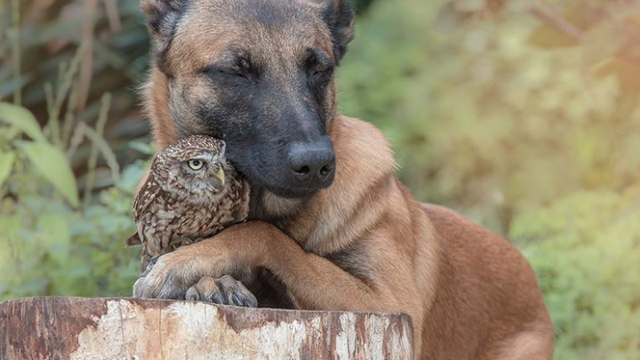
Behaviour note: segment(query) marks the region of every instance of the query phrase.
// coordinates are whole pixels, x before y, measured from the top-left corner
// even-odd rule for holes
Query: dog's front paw
[[[209,277],[204,277],[198,281],[195,285],[188,289],[186,296],[186,300],[190,300],[194,301],[199,300],[218,304],[251,307],[257,307],[257,300],[253,294],[246,288],[242,282],[238,281],[229,275],[226,275],[216,279]]]
[[[198,267],[198,261],[187,261],[176,253],[168,253],[157,258],[155,264],[147,268],[145,274],[136,281],[133,287],[133,296],[140,298],[175,299],[185,299],[186,292],[192,286],[201,278],[205,275],[205,271]]]

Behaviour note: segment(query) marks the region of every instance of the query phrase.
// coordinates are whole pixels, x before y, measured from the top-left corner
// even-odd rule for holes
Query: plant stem
[[[84,192],[83,196],[84,206],[86,208],[90,205],[92,192],[95,179],[95,173],[99,150],[97,146],[93,141],[88,161],[88,169],[86,177]],[[105,126],[107,121],[111,102],[111,93],[107,93],[102,96],[100,113],[96,125],[96,132],[101,136],[103,135]]]
[[[566,35],[579,42],[582,38],[582,34],[581,30],[573,25],[557,14],[551,10],[545,7],[537,6],[533,6],[528,11],[532,16],[541,21],[547,24]]]
[[[73,130],[73,126],[75,123],[75,119],[74,112],[76,108],[77,92],[77,88],[75,85],[71,90],[67,102],[67,107],[62,130],[62,147],[66,149],[70,146],[71,137]]]
[[[80,65],[80,72],[78,82],[78,98],[76,103],[78,112],[83,111],[89,98],[90,87],[92,78],[92,73],[94,53],[93,47],[94,37],[94,28],[96,19],[98,0],[84,0],[84,11],[85,15],[82,33],[81,45],[82,49],[82,61]]]
[[[11,0],[12,12],[12,44],[13,70],[14,83],[15,87],[14,94],[14,103],[17,105],[21,105],[21,95],[20,76],[21,71],[20,52],[20,4],[19,0]]]

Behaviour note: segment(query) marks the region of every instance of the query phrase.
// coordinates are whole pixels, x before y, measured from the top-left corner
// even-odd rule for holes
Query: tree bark
[[[125,298],[36,297],[0,302],[0,360],[59,359],[79,359],[83,360],[106,359],[238,359],[412,359],[413,335],[411,319],[407,314],[384,314],[240,308],[207,304],[199,302],[148,300]]]

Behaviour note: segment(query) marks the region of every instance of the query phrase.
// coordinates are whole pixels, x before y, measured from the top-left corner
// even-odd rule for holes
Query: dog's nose
[[[294,178],[307,186],[320,188],[328,185],[333,178],[335,170],[335,157],[331,143],[329,140],[312,143],[295,143],[290,147],[288,155],[288,162]]]

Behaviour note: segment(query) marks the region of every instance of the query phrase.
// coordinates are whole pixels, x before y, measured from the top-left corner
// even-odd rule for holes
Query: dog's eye
[[[309,77],[313,80],[317,80],[328,79],[332,73],[334,68],[334,63],[331,59],[328,54],[318,49],[307,49],[308,55],[304,61],[303,65],[306,70]]]
[[[234,67],[227,68],[227,67],[210,66],[203,70],[202,72],[208,76],[213,78],[221,76],[225,76],[238,78],[246,80],[250,80],[249,75],[242,70]]]
[[[248,80],[249,80],[249,76],[241,71],[234,69],[221,69],[220,72],[227,75],[242,78]]]
[[[311,76],[315,79],[318,79],[326,75],[330,75],[333,71],[333,66],[317,66],[317,67],[313,69]]]

